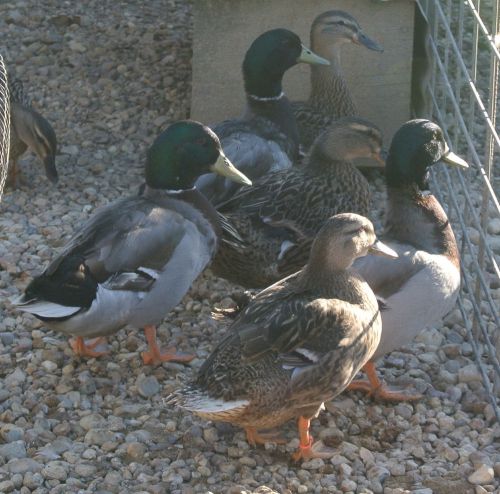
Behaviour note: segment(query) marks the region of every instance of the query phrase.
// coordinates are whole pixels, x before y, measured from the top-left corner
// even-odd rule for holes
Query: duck
[[[357,21],[352,15],[340,10],[331,10],[322,13],[315,18],[310,28],[310,41],[312,50],[329,61],[329,65],[317,66],[312,66],[310,75],[311,85],[309,98],[306,102],[301,101],[292,103],[293,111],[296,119],[302,147],[307,150],[325,127],[338,118],[358,115],[358,111],[343,75],[341,64],[341,50],[343,45],[352,43],[377,52],[383,52],[383,48],[376,42],[365,34]]]
[[[18,160],[28,149],[33,152],[44,165],[46,177],[54,184],[58,182],[58,174],[55,161],[57,149],[57,138],[54,130],[48,121],[32,107],[31,101],[20,79],[11,79],[8,83],[10,99],[10,140],[9,165],[7,181],[13,187],[17,186],[19,173],[18,166]]]
[[[351,384],[350,389],[368,392],[376,399],[394,401],[418,400],[420,395],[391,389],[378,378],[375,364],[378,359],[398,348],[409,343],[424,329],[440,323],[444,317],[455,305],[461,283],[459,251],[450,221],[436,197],[430,192],[428,183],[430,168],[438,163],[464,168],[469,167],[465,161],[450,150],[442,130],[437,124],[425,119],[415,119],[407,122],[397,131],[392,140],[386,163],[387,201],[384,232],[380,239],[397,253],[398,257],[388,262],[372,255],[356,260],[354,267],[367,282],[382,303],[382,335],[378,348],[363,369],[369,380],[357,380]]]
[[[242,188],[229,200],[216,206],[223,218],[223,241],[211,267],[214,274],[247,288],[262,288],[302,268],[307,261],[312,241],[324,222],[333,214],[344,212],[353,212],[369,217],[371,207],[370,188],[368,181],[352,162],[355,158],[372,158],[384,163],[382,134],[378,127],[359,117],[346,117],[335,122],[316,140],[303,164],[290,169],[273,172],[255,181],[251,188]]]
[[[328,64],[328,61],[316,55],[303,45],[298,35],[286,29],[279,28],[267,31],[256,38],[251,45],[245,55],[242,67],[246,104],[243,116],[239,118],[226,120],[214,126],[213,129],[220,139],[225,153],[238,168],[252,180],[273,171],[290,168],[299,156],[299,137],[290,102],[283,91],[282,80],[286,71],[300,62],[312,64]],[[200,177],[196,183],[200,191],[214,204],[231,197],[238,188],[238,186],[212,174]]]
[[[334,453],[319,442],[315,444],[309,432],[310,420],[317,416],[324,402],[341,393],[376,348],[380,339],[381,325],[379,309],[375,296],[365,281],[351,267],[353,260],[370,252],[391,256],[396,255],[376,239],[372,223],[364,217],[351,213],[343,213],[329,218],[318,233],[312,245],[309,260],[304,268],[261,291],[237,317],[222,340],[203,364],[194,380],[171,394],[166,401],[208,420],[229,422],[245,429],[247,440],[252,445],[280,439],[275,432],[265,432],[293,419],[297,419],[300,445],[293,457],[295,461],[316,457],[330,457]]]
[[[218,173],[250,186],[251,181],[234,167],[223,152],[218,138],[208,127],[198,122],[186,120],[174,123],[159,135],[148,150],[145,168],[145,183],[138,194],[120,199],[100,209],[79,229],[41,275],[31,281],[22,295],[14,302],[20,310],[31,313],[53,330],[76,337],[69,342],[76,355],[98,357],[104,353],[95,350],[102,337],[86,344],[85,339],[110,335],[127,325],[143,329],[150,349],[142,355],[144,363],[156,365],[168,361],[186,362],[194,357],[175,353],[175,347],[161,354],[156,338],[156,327],[170,310],[181,301],[193,282],[210,262],[217,248],[221,230],[216,211],[194,186],[196,178],[207,171]]]

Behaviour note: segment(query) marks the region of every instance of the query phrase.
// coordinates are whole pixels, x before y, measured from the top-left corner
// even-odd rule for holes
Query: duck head
[[[323,263],[324,266],[336,271],[344,270],[350,267],[356,258],[364,256],[371,253],[397,259],[397,253],[377,239],[372,222],[365,217],[352,213],[343,213],[331,217],[327,220],[318,233],[313,243],[311,250],[310,263]]]
[[[385,161],[382,150],[383,140],[382,134],[379,128],[370,122],[357,117],[345,117],[336,121],[325,130],[316,140],[313,144],[311,150],[311,154],[319,153],[322,158],[331,161],[351,161],[360,158],[371,158],[377,161],[381,166],[385,166]]]
[[[186,120],[177,122],[171,125],[157,137],[148,151],[145,172],[146,183],[150,187],[156,189],[185,190],[193,187],[196,180],[200,175],[213,172],[226,177],[240,184],[251,185],[252,183],[246,176],[237,170],[223,152],[219,139],[213,131],[199,122]]]
[[[246,93],[257,98],[272,98],[280,96],[282,92],[282,78],[288,69],[299,63],[330,65],[328,61],[318,56],[302,44],[300,38],[294,33],[286,29],[274,29],[264,33],[255,39],[246,53],[243,63],[243,74]]]
[[[430,167],[440,161],[453,166],[468,168],[468,163],[451,151],[444,137],[443,131],[437,124],[425,119],[416,119],[407,122],[397,131],[392,140],[386,163],[386,182],[389,187],[399,187],[416,186],[421,191],[429,190],[428,180]]]
[[[57,142],[56,135],[51,125],[44,117],[34,110],[26,107],[14,101],[11,105],[11,122],[18,136],[27,146],[33,152],[34,152],[44,165],[46,175],[49,180],[55,184],[58,180],[58,175],[55,163],[55,159],[57,148]]]
[[[365,34],[355,18],[346,12],[338,10],[331,10],[318,15],[312,23],[310,34],[311,46],[314,51],[330,59],[333,55],[338,46],[348,43],[352,43],[360,45],[374,51],[383,52],[383,48]]]

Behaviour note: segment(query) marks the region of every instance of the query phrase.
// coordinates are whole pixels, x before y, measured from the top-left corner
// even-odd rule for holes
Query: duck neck
[[[415,185],[401,187],[388,187],[388,199],[385,226],[385,234],[391,239],[410,244],[418,248],[434,254],[445,255],[459,268],[459,253],[454,234],[446,214],[437,199],[431,193],[424,193]]]
[[[319,287],[325,298],[336,298],[340,297],[347,302],[363,305],[366,301],[365,291],[366,289],[361,278],[348,266],[328,266],[328,261],[321,263],[309,262],[301,272],[297,281],[303,289],[318,290]]]
[[[188,203],[202,214],[211,225],[218,238],[220,238],[222,231],[218,213],[208,199],[194,187],[188,189],[178,190],[172,190],[156,189],[145,184],[141,188],[139,194],[157,204],[162,204],[167,199],[179,200]]]
[[[273,122],[285,136],[294,142],[295,148],[295,155],[298,156],[299,146],[299,135],[295,118],[292,107],[287,97],[281,92],[279,97],[271,98],[258,97],[250,93],[247,93],[247,105],[246,112],[244,116],[245,119],[250,119],[254,117],[261,117]]]
[[[341,69],[340,52],[340,46],[332,46],[328,52],[321,53],[322,50],[312,47],[313,51],[326,58],[330,61],[330,65],[311,65],[311,90],[308,103],[315,109],[336,118],[356,115],[357,111]]]

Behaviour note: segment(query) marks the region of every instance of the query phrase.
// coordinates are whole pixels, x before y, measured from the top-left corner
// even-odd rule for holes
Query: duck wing
[[[367,282],[375,294],[383,300],[386,300],[395,294],[417,274],[426,266],[420,262],[420,257],[415,255],[415,248],[410,245],[397,242],[384,240],[385,243],[398,253],[398,258],[392,259],[370,254],[364,257],[356,259],[353,265],[355,269]]]
[[[120,286],[139,287],[141,278],[146,284],[151,283],[151,277],[165,266],[171,258],[174,251],[186,233],[186,224],[188,220],[175,211],[164,208],[142,197],[133,197],[120,200],[101,209],[81,228],[69,242],[58,257],[50,264],[45,273],[49,275],[55,272],[63,260],[69,256],[82,258],[98,282],[107,281],[116,288]],[[137,272],[135,279],[124,277],[123,272],[132,273]]]
[[[263,118],[256,117],[250,120],[228,120],[216,126],[214,130],[220,139],[224,152],[240,171],[253,180],[265,175],[270,172],[290,167],[295,156],[293,148],[284,134],[271,122]],[[211,173],[201,176],[196,182],[196,186],[213,204],[217,204],[229,198],[240,189],[240,186],[225,178]]]

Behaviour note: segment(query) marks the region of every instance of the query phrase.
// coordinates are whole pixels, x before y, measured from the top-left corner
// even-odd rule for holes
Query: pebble
[[[481,485],[488,484],[492,482],[494,478],[494,471],[492,467],[484,464],[477,469],[468,477],[468,481],[475,485]]]
[[[0,446],[0,457],[7,461],[12,459],[16,459],[25,458],[27,455],[25,443],[21,440],[17,440],[4,445]]]
[[[481,375],[475,364],[471,364],[461,368],[458,373],[458,379],[460,383],[480,382],[482,379]]]
[[[142,396],[145,398],[149,398],[157,394],[160,390],[160,385],[158,381],[155,376],[151,376],[143,377],[140,376],[137,381],[137,387],[140,394]]]
[[[62,481],[66,480],[67,476],[67,466],[63,462],[55,461],[51,461],[43,468],[41,472],[43,476],[47,479],[52,479]]]

